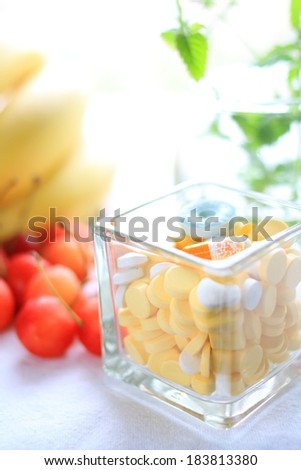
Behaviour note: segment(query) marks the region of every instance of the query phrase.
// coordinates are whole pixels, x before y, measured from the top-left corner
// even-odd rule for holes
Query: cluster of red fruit
[[[57,224],[47,230],[48,238],[41,242],[30,242],[26,234],[20,235],[0,246],[0,333],[10,327],[14,327],[18,337],[27,350],[36,355],[47,358],[62,356],[77,337],[89,352],[101,356],[101,334],[99,320],[97,288],[94,267],[92,242],[86,236],[85,241],[77,241],[72,233],[61,226]]]

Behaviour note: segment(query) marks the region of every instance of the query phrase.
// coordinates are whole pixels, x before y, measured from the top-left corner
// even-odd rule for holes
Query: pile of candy
[[[296,298],[298,285],[301,281],[301,252],[290,244],[284,247],[276,246],[257,261],[235,276],[220,278],[209,274],[203,269],[181,265],[152,253],[117,243],[111,247],[115,264],[112,279],[115,305],[124,349],[132,361],[146,367],[153,373],[181,386],[188,387],[198,393],[208,395],[214,392],[225,395],[236,395],[265,377],[277,364],[288,360],[292,352],[301,348],[301,304]],[[208,259],[217,259],[217,253],[221,253],[220,259],[245,249],[252,244],[252,225],[239,227],[240,233],[248,233],[249,243],[236,245],[226,240],[225,250],[210,248],[213,242],[207,240],[191,244],[190,237],[176,247],[187,253]],[[285,228],[284,222],[273,220],[268,228],[270,236]]]

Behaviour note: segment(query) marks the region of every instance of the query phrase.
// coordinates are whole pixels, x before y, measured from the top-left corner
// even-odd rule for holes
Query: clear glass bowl
[[[121,390],[126,390],[143,400],[150,396],[218,427],[230,427],[238,423],[291,382],[301,371],[301,206],[277,200],[258,193],[245,192],[210,183],[191,182],[177,186],[168,194],[140,206],[108,221],[100,218],[95,228],[95,251],[100,294],[104,368],[114,384]]]

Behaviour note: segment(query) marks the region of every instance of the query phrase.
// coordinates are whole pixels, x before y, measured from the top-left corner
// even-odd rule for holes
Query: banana
[[[80,141],[82,121],[85,108],[85,100],[83,95],[77,91],[68,91],[54,88],[50,82],[45,86],[43,80],[39,76],[15,95],[0,115],[0,207],[8,206],[19,199],[23,199],[56,172],[74,152]]]
[[[95,216],[102,207],[104,197],[107,193],[111,183],[114,169],[111,163],[103,163],[95,161],[83,157],[71,159],[51,178],[39,186],[24,200],[19,200],[15,203],[11,205],[0,209],[0,243],[12,237],[21,232],[27,231],[34,228],[36,223],[39,226],[45,217],[49,221],[50,211],[52,207],[53,215],[59,217],[66,217],[69,219],[76,217],[86,221],[89,216]]]
[[[44,63],[44,60],[40,52],[16,50],[8,46],[0,45],[0,93],[9,93],[22,85],[41,69]]]

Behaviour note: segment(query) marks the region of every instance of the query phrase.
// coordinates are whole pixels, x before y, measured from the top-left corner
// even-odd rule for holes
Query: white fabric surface
[[[151,408],[109,388],[104,382],[101,359],[87,353],[79,343],[75,343],[64,358],[53,360],[40,359],[29,354],[20,344],[13,330],[0,335],[0,450],[57,450],[61,449],[78,450],[163,450],[178,449],[189,450],[232,449],[301,449],[301,379],[289,386],[285,391],[238,426],[229,430],[216,430],[194,419],[181,418],[168,407],[164,413],[155,406]]]

